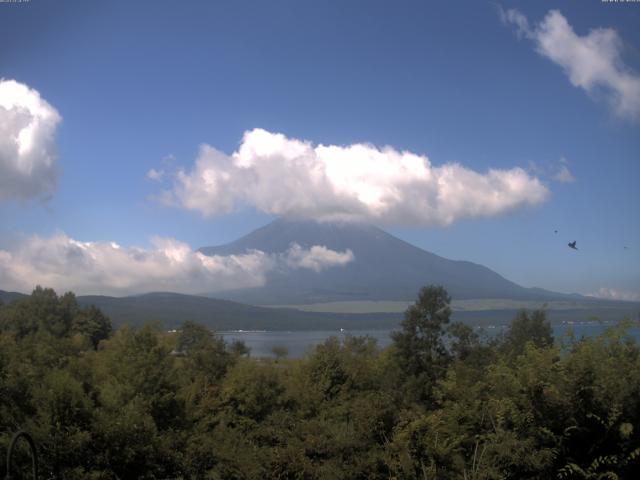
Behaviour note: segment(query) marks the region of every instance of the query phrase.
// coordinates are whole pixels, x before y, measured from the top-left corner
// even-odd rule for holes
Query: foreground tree
[[[101,340],[108,338],[113,330],[110,319],[94,306],[80,308],[75,295],[70,291],[59,297],[53,289],[37,286],[33,291],[30,297],[14,301],[0,309],[0,330],[10,333],[19,339],[32,335],[41,335],[57,338],[65,338],[75,334],[86,337],[95,349]]]
[[[445,328],[450,321],[451,311],[450,306],[451,298],[442,286],[428,286],[421,289],[417,301],[406,310],[404,319],[401,324],[402,331],[392,333],[396,357],[403,372],[407,375],[410,388],[417,396],[419,400],[430,400],[433,386],[437,380],[444,377],[450,357],[444,342]]]
[[[523,353],[526,344],[530,342],[538,348],[543,348],[550,347],[554,342],[552,328],[544,310],[534,310],[532,313],[522,309],[517,315],[511,323],[504,339],[503,347],[506,352],[513,355],[517,355]]]
[[[504,338],[487,342],[469,326],[449,322],[449,297],[441,287],[426,287],[408,312],[390,347],[381,351],[371,337],[330,338],[300,359],[245,358],[246,349],[230,347],[207,327],[187,322],[178,335],[150,325],[139,328],[124,327],[101,341],[102,313],[77,307],[73,293],[60,297],[48,289],[38,289],[32,298],[0,306],[0,453],[5,452],[12,433],[22,428],[32,433],[39,450],[42,478],[112,480],[117,478],[346,479],[434,478],[439,480],[640,478],[640,348],[622,324],[599,336],[579,339],[571,336],[561,345],[555,345],[544,312],[518,313]],[[27,450],[18,463],[29,465]],[[4,455],[0,455],[0,472],[5,472]]]

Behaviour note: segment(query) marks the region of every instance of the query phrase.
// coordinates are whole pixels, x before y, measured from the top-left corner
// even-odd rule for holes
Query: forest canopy
[[[42,478],[87,479],[143,478],[284,479],[365,479],[640,478],[640,349],[627,330],[631,322],[622,322],[598,337],[554,339],[544,311],[520,312],[502,337],[486,338],[465,324],[450,321],[450,296],[441,286],[424,287],[414,305],[410,306],[389,348],[381,349],[371,337],[330,338],[300,359],[289,359],[283,350],[274,358],[252,358],[244,344],[229,344],[206,327],[187,320],[175,334],[164,331],[159,324],[112,329],[110,321],[98,308],[79,306],[72,292],[59,296],[53,290],[37,287],[30,297],[0,305],[0,473],[5,472],[5,452],[13,432],[23,429],[32,434],[38,447]],[[17,451],[17,469],[30,466],[27,452]]]

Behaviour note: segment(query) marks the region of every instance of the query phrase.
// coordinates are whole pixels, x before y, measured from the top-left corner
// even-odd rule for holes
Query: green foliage
[[[94,306],[89,307],[79,310],[74,319],[72,325],[72,333],[79,334],[88,338],[94,348],[97,348],[99,342],[108,338],[112,332],[111,321],[99,309]]]
[[[0,308],[0,331],[14,335],[18,340],[31,335],[43,335],[58,338],[68,337],[72,334],[78,334],[87,338],[95,348],[101,340],[108,338],[112,330],[110,320],[98,309],[92,306],[80,308],[74,294],[69,292],[59,297],[54,290],[37,286],[31,296],[24,299],[16,300]]]
[[[427,401],[431,400],[431,393],[436,381],[445,375],[450,356],[444,342],[445,328],[449,321],[451,313],[450,305],[451,298],[442,286],[429,286],[421,289],[417,301],[406,310],[404,318],[401,324],[401,330],[392,334],[396,357],[401,369],[409,379],[408,385],[411,392],[420,400]]]
[[[177,350],[181,352],[186,353],[205,349],[211,346],[214,339],[214,333],[207,328],[201,325],[191,321],[185,321],[181,328],[176,347]]]
[[[227,350],[234,358],[238,358],[246,356],[247,358],[250,354],[250,348],[246,346],[244,342],[240,340],[234,340],[229,344],[227,346]]]
[[[24,428],[32,433],[40,450],[43,478],[86,479],[140,478],[145,479],[325,479],[615,479],[640,478],[640,351],[623,324],[596,338],[570,339],[563,346],[555,345],[544,312],[519,313],[502,340],[488,342],[465,324],[449,323],[449,297],[442,287],[426,287],[408,312],[390,347],[382,351],[371,337],[330,338],[301,358],[250,358],[244,344],[226,345],[222,338],[201,325],[186,321],[178,333],[162,332],[157,325],[111,330],[108,319],[96,308],[79,308],[72,293],[59,297],[52,290],[37,288],[31,297],[0,305],[0,471],[4,471],[4,454],[11,432]],[[26,451],[17,460],[28,463]]]
[[[285,346],[277,345],[271,348],[271,350],[276,359],[280,360],[285,358],[288,356],[289,352],[288,348]]]
[[[535,310],[530,313],[526,310],[522,310],[517,314],[516,318],[512,321],[506,334],[504,340],[503,348],[508,352],[516,355],[523,352],[526,344],[530,342],[539,348],[549,347],[554,343],[554,339],[551,326],[549,322],[546,318],[546,314],[544,310]]]

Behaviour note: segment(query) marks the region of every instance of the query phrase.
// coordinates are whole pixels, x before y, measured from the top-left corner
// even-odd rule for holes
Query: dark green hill
[[[316,330],[348,328],[353,329],[364,329],[387,328],[397,325],[402,314],[343,314],[304,312],[293,309],[257,307],[229,301],[197,296],[172,293],[151,293],[143,295],[126,297],[92,296],[79,296],[78,300],[81,305],[95,305],[111,318],[115,326],[124,324],[139,325],[149,321],[159,321],[167,328],[176,328],[187,320],[198,322],[217,330]]]
[[[0,301],[7,303],[11,302],[11,301],[23,298],[26,298],[28,295],[22,293],[14,292],[10,292],[2,290],[0,290]]]

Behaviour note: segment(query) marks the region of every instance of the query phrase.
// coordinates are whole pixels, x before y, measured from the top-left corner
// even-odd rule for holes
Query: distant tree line
[[[187,321],[176,334],[164,332],[157,323],[112,331],[110,320],[96,308],[80,308],[72,292],[58,297],[52,289],[37,288],[30,297],[0,306],[0,475],[5,474],[5,452],[11,433],[21,429],[31,432],[39,448],[42,478],[77,479],[333,479],[640,479],[640,350],[623,323],[597,337],[555,339],[544,311],[520,312],[502,337],[487,339],[465,324],[450,322],[450,297],[441,286],[424,287],[414,305],[408,308],[390,347],[381,350],[370,337],[330,338],[301,359],[287,359],[285,350],[276,352],[276,359],[251,358],[243,343],[228,344],[206,327]],[[16,461],[24,467],[30,465],[27,450],[18,450]]]

